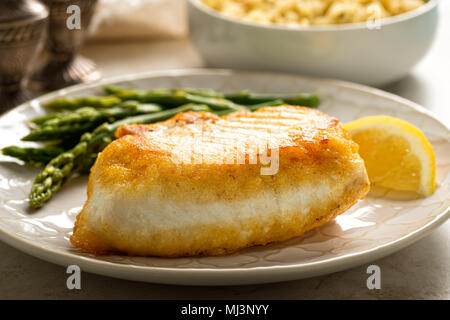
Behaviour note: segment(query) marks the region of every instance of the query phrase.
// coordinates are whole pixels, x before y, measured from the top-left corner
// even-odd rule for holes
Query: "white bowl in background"
[[[414,65],[418,63],[431,47],[437,26],[438,18],[438,0],[430,0],[423,6],[410,12],[380,20],[379,29],[370,29],[366,23],[304,27],[290,27],[281,25],[252,23],[241,19],[227,17],[203,4],[200,0],[189,0],[189,25],[192,40],[208,66],[212,67],[280,71],[347,80],[375,86],[380,86],[397,80],[407,75]]]

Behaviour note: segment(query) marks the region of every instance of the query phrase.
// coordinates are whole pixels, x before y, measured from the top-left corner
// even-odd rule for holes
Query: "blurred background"
[[[188,34],[186,4],[185,0],[99,0],[96,10],[92,27],[91,41],[134,41],[138,40],[145,41],[159,39],[175,39],[186,38]]]

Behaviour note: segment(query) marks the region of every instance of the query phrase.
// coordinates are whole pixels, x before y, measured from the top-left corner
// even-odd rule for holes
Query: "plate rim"
[[[298,279],[322,275],[354,267],[384,257],[401,249],[423,238],[450,218],[450,205],[441,211],[436,217],[420,228],[413,231],[402,237],[370,249],[324,260],[301,264],[270,266],[264,266],[245,268],[240,267],[230,268],[213,267],[209,268],[186,268],[142,266],[116,263],[97,259],[93,257],[79,256],[69,252],[64,252],[34,244],[31,240],[28,240],[9,232],[0,226],[0,240],[27,254],[63,266],[76,263],[84,271],[117,278],[156,283],[190,285],[227,285],[268,283]],[[12,112],[17,112],[39,102],[48,100],[61,95],[85,89],[99,87],[103,85],[127,81],[137,81],[145,79],[166,76],[213,75],[224,75],[245,74],[257,76],[275,76],[299,78],[309,81],[316,81],[338,87],[342,87],[370,93],[390,99],[407,106],[422,114],[440,123],[450,137],[450,130],[448,126],[437,118],[435,114],[414,102],[383,90],[364,85],[336,79],[320,78],[284,73],[225,69],[195,68],[193,69],[178,69],[129,74],[106,78],[92,83],[74,85],[39,96],[12,109],[0,116],[1,120]],[[236,279],[236,273],[240,274],[243,278]],[[271,276],[266,278],[260,279],[262,275]]]

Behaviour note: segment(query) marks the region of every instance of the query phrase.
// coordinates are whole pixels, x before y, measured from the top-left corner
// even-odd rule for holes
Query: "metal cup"
[[[49,19],[48,34],[48,38],[46,47],[48,55],[47,63],[33,75],[30,84],[31,88],[41,91],[53,90],[79,83],[93,81],[98,79],[102,76],[97,70],[95,64],[86,58],[77,55],[77,54],[85,39],[86,33],[96,6],[97,0],[43,0],[50,12]],[[80,28],[69,28],[67,21],[72,14],[79,14],[80,16]],[[72,12],[69,7],[77,9]]]
[[[5,111],[29,99],[30,95],[25,86],[34,63],[45,41],[46,28],[48,13],[47,9],[42,4],[35,0],[2,0],[0,3],[0,113]]]

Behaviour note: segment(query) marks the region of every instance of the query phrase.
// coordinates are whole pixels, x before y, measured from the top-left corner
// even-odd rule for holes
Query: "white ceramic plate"
[[[100,85],[107,83],[140,88],[169,87],[207,87],[223,91],[250,89],[256,92],[289,93],[317,91],[322,99],[320,110],[337,117],[344,123],[363,116],[382,114],[390,115],[404,119],[421,128],[431,142],[436,152],[438,188],[433,196],[425,199],[403,201],[368,197],[334,220],[299,237],[285,242],[250,248],[230,255],[213,257],[167,258],[116,256],[94,256],[72,247],[68,240],[76,216],[85,200],[87,177],[79,177],[67,184],[47,205],[37,212],[28,212],[26,200],[32,181],[38,171],[3,157],[0,166],[0,239],[21,250],[37,257],[62,265],[76,264],[84,271],[120,278],[158,283],[200,285],[231,285],[274,282],[315,276],[338,271],[372,261],[398,250],[416,241],[444,222],[449,217],[450,157],[450,130],[424,109],[409,101],[382,91],[350,83],[276,74],[237,72],[222,70],[186,70],[129,76],[92,84],[76,86],[49,94],[18,107],[0,118],[0,147],[20,143],[20,139],[27,131],[25,120],[43,114],[40,102],[63,95],[74,96],[101,94]]]

